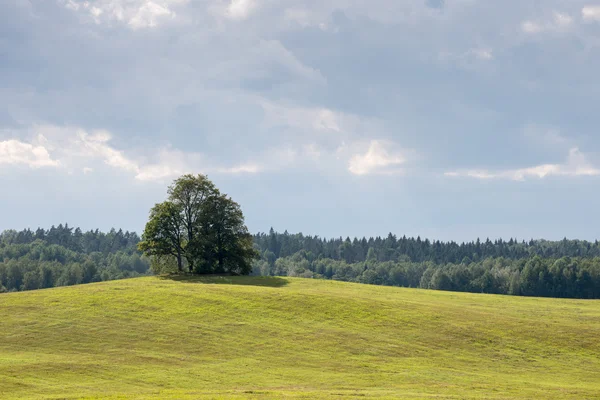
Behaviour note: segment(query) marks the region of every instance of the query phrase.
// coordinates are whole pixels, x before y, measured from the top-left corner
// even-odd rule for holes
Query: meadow
[[[202,277],[186,278],[148,277],[26,292],[0,294],[0,399],[277,399],[364,398],[387,399],[600,399],[600,301],[502,296],[376,286],[323,280],[271,277]]]

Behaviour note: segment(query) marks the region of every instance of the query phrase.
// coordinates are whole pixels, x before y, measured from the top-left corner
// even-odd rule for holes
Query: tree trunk
[[[219,227],[217,234],[217,247],[218,253],[217,251],[218,263],[218,272],[220,273],[224,273],[224,263],[223,246],[223,242],[222,240],[220,228]]]
[[[177,256],[178,271],[181,272],[183,271],[183,266],[181,253],[179,250]]]

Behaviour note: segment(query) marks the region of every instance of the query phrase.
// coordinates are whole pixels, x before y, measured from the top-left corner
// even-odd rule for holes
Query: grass
[[[223,277],[168,279],[153,277],[0,295],[0,399],[69,399],[73,398],[108,399],[306,399],[311,398],[442,399],[600,399],[600,301],[587,301],[509,297],[394,288],[295,278]]]

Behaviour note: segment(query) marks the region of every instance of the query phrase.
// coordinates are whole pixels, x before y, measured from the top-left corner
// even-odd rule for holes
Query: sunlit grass
[[[238,277],[232,278],[161,279],[152,277],[38,291],[0,294],[0,398],[137,398],[160,399],[330,398],[565,399],[600,398],[600,301],[562,300],[495,296],[394,288],[328,281],[287,278]]]

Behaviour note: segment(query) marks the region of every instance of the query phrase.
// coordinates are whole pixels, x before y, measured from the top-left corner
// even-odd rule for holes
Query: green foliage
[[[150,268],[154,274],[158,275],[169,274],[173,274],[179,271],[178,265],[176,257],[170,256],[150,256]]]
[[[260,261],[255,262],[253,274],[259,275],[312,277],[373,284],[444,290],[549,297],[586,298],[600,298],[600,243],[564,240],[557,242],[541,241],[519,242],[512,239],[507,242],[500,240],[457,244],[453,242],[446,243],[403,237],[398,239],[390,233],[387,238],[337,239],[328,240],[299,234],[277,233],[272,228],[269,233],[254,235],[255,244],[262,256]]]
[[[520,241],[511,238],[507,241],[500,239],[493,241],[487,238],[485,242],[478,240],[464,243],[432,241],[428,239],[397,237],[391,233],[386,237],[344,239],[340,238],[324,239],[317,236],[306,236],[302,234],[276,233],[272,228],[268,234],[260,233],[254,236],[255,242],[261,253],[268,250],[278,258],[290,256],[301,250],[313,253],[315,257],[329,258],[335,260],[342,260],[349,264],[368,260],[425,262],[430,261],[436,264],[468,264],[491,258],[500,258],[512,260],[528,259],[537,255],[545,259],[549,258],[556,259],[564,257],[579,257],[588,259],[600,256],[600,241],[591,242],[576,240],[547,241],[543,240]]]
[[[180,218],[181,208],[173,202],[168,201],[155,205],[150,212],[150,218],[145,228],[143,235],[143,240],[138,245],[138,249],[147,255],[153,257],[165,257],[172,256],[176,258],[177,263],[177,267],[180,272],[183,270],[183,264],[182,257],[187,256],[186,249],[186,240],[182,230]]]
[[[202,274],[231,274],[248,275],[252,269],[252,261],[259,256],[253,246],[253,239],[244,224],[244,218],[240,206],[227,196],[222,194],[205,175],[185,175],[175,180],[168,190],[168,200],[153,207],[138,248],[147,255],[161,260],[165,257],[174,257],[177,263],[178,272],[183,271],[184,259],[190,272]],[[159,261],[156,268],[162,269]]]
[[[34,233],[28,229],[20,232],[6,231],[0,234],[0,287],[5,291],[15,291],[40,289],[132,277],[149,274],[149,264],[135,249],[140,238],[134,233],[112,230],[108,233],[102,233],[97,230],[84,233],[79,229],[74,230],[66,225],[60,225],[47,231],[40,228]]]
[[[152,209],[151,218],[146,227],[147,240],[138,245],[150,256],[143,258],[137,249],[139,238],[135,233],[112,230],[107,233],[96,231],[83,232],[65,225],[44,229],[17,231],[9,230],[0,234],[0,284],[6,291],[25,290],[124,278],[148,274],[151,259],[153,272],[159,274],[176,272],[183,269],[201,273],[221,273],[307,277],[384,285],[471,292],[550,297],[581,298],[600,298],[600,245],[596,242],[562,240],[557,242],[541,241],[518,242],[514,239],[456,244],[452,242],[446,243],[389,235],[385,238],[324,239],[296,234],[269,232],[251,237],[245,226],[239,205],[220,193],[209,181],[202,177],[184,176],[168,190],[174,197]],[[199,197],[204,199],[200,208],[191,207]],[[175,230],[169,227],[169,221],[177,222]],[[184,190],[176,185],[181,182]]]
[[[176,276],[172,280],[150,277],[23,293],[0,294],[0,399],[25,399],[343,399],[523,399],[574,400],[599,398],[598,372],[600,368],[600,302],[487,295],[396,288],[297,278]]]
[[[255,262],[253,274],[268,276],[297,276],[365,283],[369,284],[479,293],[504,294],[545,297],[574,298],[600,298],[600,258],[585,259],[564,257],[560,259],[544,259],[538,256],[522,260],[509,260],[502,258],[491,258],[467,264],[435,264],[431,262],[386,261],[381,263],[370,256],[366,262],[348,263],[344,260],[308,257],[306,251],[302,250],[290,257],[277,258],[273,264],[270,251],[264,252],[261,260]]]

